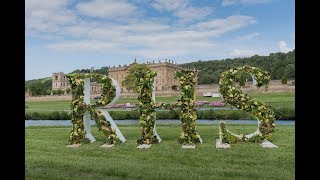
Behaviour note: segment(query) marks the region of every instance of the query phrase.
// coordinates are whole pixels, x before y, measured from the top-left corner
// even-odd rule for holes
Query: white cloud
[[[165,24],[158,23],[149,21],[140,21],[136,23],[131,23],[127,25],[117,26],[116,27],[117,30],[124,31],[128,31],[138,33],[155,32],[162,31],[170,28],[170,26]]]
[[[53,32],[57,32],[61,26],[69,25],[75,22],[76,16],[69,10],[64,7],[68,4],[66,0],[47,1],[35,0],[26,0],[25,10],[25,14],[26,26],[27,34],[32,32],[33,31]]]
[[[181,56],[183,55],[200,53],[201,54],[210,53],[216,46],[216,42],[210,38],[218,35],[247,26],[255,22],[253,17],[245,16],[240,16],[238,15],[220,19],[213,19],[207,22],[204,22],[192,25],[186,28],[174,28],[166,24],[148,21],[140,21],[140,23],[131,23],[124,25],[113,24],[111,23],[103,25],[92,23],[81,23],[76,26],[67,27],[64,32],[76,37],[81,38],[77,41],[57,43],[47,46],[49,48],[67,51],[69,48],[72,52],[77,50],[81,51],[85,50],[90,51],[102,51],[107,52],[111,50],[120,52],[124,51],[130,54],[135,55],[153,57]]]
[[[66,27],[64,31],[67,35],[70,35],[76,37],[88,38],[92,39],[101,40],[106,40],[110,41],[113,40],[118,41],[121,39],[125,39],[131,36],[147,35],[162,32],[167,32],[165,31],[171,27],[165,24],[148,21],[141,21],[139,22],[131,23],[124,25],[120,25],[112,23],[106,23],[102,24],[94,23],[88,23],[84,22],[80,23],[75,26]]]
[[[44,39],[45,36],[49,37],[52,41],[44,47],[60,51],[101,52],[109,52],[121,54],[124,52],[131,55],[159,58],[164,58],[178,56],[182,56],[194,54],[203,55],[222,53],[227,54],[227,49],[221,51],[220,44],[213,39],[215,36],[246,27],[255,22],[255,17],[240,15],[235,15],[223,18],[204,20],[198,23],[185,24],[180,26],[165,20],[159,20],[155,21],[148,17],[144,19],[132,18],[131,15],[139,10],[136,6],[125,1],[106,0],[106,1],[97,0],[75,4],[73,9],[67,8],[69,1],[64,0],[50,1],[33,1],[27,0],[26,5],[26,15],[26,33],[26,37],[35,37],[38,33],[38,38]],[[207,7],[195,7],[190,4],[188,0],[178,0],[174,1],[165,0],[161,1],[154,1],[151,5],[159,11],[170,11],[181,20],[193,20],[204,17],[211,13],[212,9]],[[108,19],[93,18],[87,19],[86,16],[103,17],[118,16],[112,20]],[[232,47],[228,47],[228,51],[232,50]],[[117,21],[123,17],[121,22]],[[59,37],[54,40],[54,36]],[[116,3],[111,5],[112,2]]]
[[[188,4],[188,0],[155,0],[155,2],[151,3],[151,6],[157,10],[162,11],[171,11],[176,10],[180,8],[186,8]]]
[[[178,56],[197,53],[204,53],[211,49],[215,47],[214,42],[207,40],[206,36],[200,33],[192,32],[182,31],[180,32],[174,32],[167,34],[163,33],[155,36],[151,35],[146,35],[137,37],[137,36],[128,37],[126,40],[131,43],[140,42],[138,46],[143,47],[141,50],[133,51],[132,54],[143,55],[150,57],[167,57],[167,55],[174,56]]]
[[[223,0],[222,2],[222,6],[228,6],[238,4],[262,4],[270,2],[272,0]]]
[[[52,1],[34,0],[26,0],[25,3],[25,11],[26,13],[30,13],[30,12],[42,9],[42,10],[47,9],[45,10],[56,9],[54,10],[58,9],[63,6],[67,4],[67,0],[56,0]]]
[[[155,0],[155,2],[151,3],[151,6],[155,9],[161,12],[161,11],[165,11],[172,12],[174,16],[178,17],[179,18],[183,21],[189,21],[201,19],[207,16],[212,13],[213,10],[212,7],[196,7],[191,5],[188,0]]]
[[[215,35],[221,34],[226,32],[230,31],[243,27],[247,26],[251,24],[254,24],[256,21],[253,17],[240,15],[232,15],[234,16],[230,16],[224,19],[215,19],[205,22],[198,23],[193,26],[195,27],[201,31],[205,31],[206,30],[210,32]]]
[[[130,54],[152,58],[160,58],[176,56],[183,56],[196,53],[206,53],[214,48],[216,46],[212,42],[202,41],[193,42],[192,40],[177,41],[172,40],[167,42],[165,40],[163,43],[159,44],[150,44],[148,48],[146,48],[139,50],[131,51]]]
[[[90,16],[95,17],[110,18],[115,17],[128,16],[132,14],[136,11],[137,7],[130,3],[123,0],[92,0],[94,1],[80,3],[76,5],[76,9],[81,13]]]
[[[240,0],[240,3],[245,4],[261,4],[270,2],[272,0]]]
[[[212,8],[208,7],[201,7],[203,8],[195,7],[187,7],[189,8],[181,9],[179,10],[174,13],[174,15],[180,18],[185,21],[192,20],[202,19],[203,18],[207,16],[212,13]]]
[[[164,44],[172,42],[179,43],[192,43],[192,42],[196,43],[197,41],[201,41],[208,37],[208,34],[204,34],[196,32],[197,31],[176,31],[172,32],[167,32],[155,33],[147,34],[135,35],[131,35],[124,37],[118,40],[121,41],[131,43],[138,43],[145,46],[148,45],[160,44]]]
[[[278,44],[280,51],[281,52],[287,53],[288,52],[293,50],[293,49],[288,47],[285,41],[279,41]]]
[[[229,54],[230,56],[235,57],[249,57],[259,53],[256,52],[251,50],[237,49],[233,49]]]
[[[222,6],[228,6],[236,3],[238,1],[236,0],[223,0],[222,2]]]
[[[239,41],[251,40],[256,38],[261,35],[258,33],[251,33],[251,34],[240,36],[239,36],[235,39]]]
[[[114,43],[111,43],[98,41],[92,40],[94,41],[84,41],[66,42],[56,43],[48,45],[47,47],[52,49],[64,51],[98,51],[102,52],[109,51],[113,51],[118,49],[118,45]]]

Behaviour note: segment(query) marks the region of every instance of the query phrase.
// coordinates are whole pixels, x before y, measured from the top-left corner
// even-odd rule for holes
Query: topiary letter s
[[[253,133],[244,135],[242,134],[238,135],[227,130],[224,122],[220,122],[219,130],[220,139],[222,143],[234,143],[242,141],[260,142],[269,138],[270,138],[275,127],[275,119],[273,111],[266,105],[263,102],[256,100],[245,94],[239,89],[234,86],[234,81],[239,78],[242,73],[248,73],[252,75],[254,81],[256,86],[260,87],[264,85],[268,85],[270,78],[267,71],[262,71],[261,69],[247,65],[231,69],[222,73],[219,83],[220,88],[220,92],[223,97],[225,101],[239,109],[252,114],[257,117],[258,121],[258,129]]]

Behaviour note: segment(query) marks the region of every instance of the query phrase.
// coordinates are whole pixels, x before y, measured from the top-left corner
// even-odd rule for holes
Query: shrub
[[[239,86],[244,87],[245,86],[245,82],[246,80],[244,75],[241,75],[241,76],[239,80]]]
[[[294,120],[295,118],[295,109],[291,108],[273,108],[274,114],[275,114],[275,118],[279,120]]]
[[[66,92],[68,95],[71,91],[71,89],[69,88],[68,89],[67,87]]]
[[[59,95],[64,93],[64,91],[60,89],[59,89],[58,88],[57,93]]]
[[[109,111],[110,116],[115,120],[122,120],[126,119],[126,117],[127,111]],[[138,114],[137,111],[136,113]]]
[[[60,120],[61,119],[60,112],[56,111],[55,111],[50,114],[50,118],[53,119]]]
[[[124,119],[139,119],[139,112],[137,111],[126,111],[125,116],[126,118]]]
[[[172,87],[172,90],[177,91],[178,89],[177,85],[172,85],[171,89]]]
[[[58,94],[58,90],[52,90],[52,92],[54,95]]]
[[[25,113],[25,120],[27,120],[32,119],[32,118],[31,114],[27,113]]]
[[[65,111],[63,111],[62,113],[61,111],[60,118],[62,120],[71,120],[71,113],[69,113]]]
[[[33,112],[35,113],[32,113],[32,117],[30,118],[37,120],[41,119],[41,115],[37,112]]]
[[[40,113],[36,112],[32,113],[25,113],[25,120],[71,120],[71,113],[65,112],[53,111],[55,112],[44,113]]]
[[[168,111],[160,111],[156,112],[156,115],[157,119],[179,119],[179,111],[177,110],[172,110]]]
[[[229,119],[236,120],[248,120],[250,119],[254,120],[256,119],[252,114],[238,110],[214,110],[210,109],[210,110],[197,111],[197,119],[220,120],[225,120]],[[36,112],[32,113],[25,113],[25,120],[71,120],[71,113],[54,111],[49,113],[40,113]],[[277,120],[295,120],[295,108],[273,108],[274,113]],[[114,120],[135,119],[139,119],[139,111],[108,111],[110,115]],[[180,110],[170,110],[168,111],[156,111],[156,119],[174,119],[178,120],[179,116]]]
[[[283,76],[281,80],[282,85],[283,84],[287,84],[288,78],[285,76]]]
[[[51,89],[47,89],[45,92],[45,95],[50,95],[51,93]]]

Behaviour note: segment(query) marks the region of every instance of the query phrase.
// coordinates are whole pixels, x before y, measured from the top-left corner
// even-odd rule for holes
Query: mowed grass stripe
[[[26,179],[84,179],[294,179],[294,126],[278,125],[271,141],[279,147],[275,149],[264,149],[260,145],[252,143],[246,143],[232,144],[232,149],[215,149],[215,139],[218,138],[218,126],[200,125],[196,128],[203,140],[203,144],[197,145],[196,149],[181,149],[181,145],[177,143],[180,132],[180,125],[161,125],[157,126],[157,131],[163,141],[159,144],[152,145],[150,149],[142,150],[137,149],[136,141],[139,136],[139,126],[123,125],[118,127],[128,141],[113,148],[106,149],[98,147],[103,143],[104,138],[102,132],[98,132],[95,127],[92,127],[92,132],[97,142],[89,144],[84,144],[77,148],[65,148],[71,128],[47,127],[43,128],[39,127],[26,127]],[[229,128],[238,133],[250,133],[256,129],[256,125],[228,125]]]

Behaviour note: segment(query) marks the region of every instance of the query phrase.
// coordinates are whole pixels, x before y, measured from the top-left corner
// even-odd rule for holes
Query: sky
[[[25,0],[25,80],[51,77],[53,72],[60,72],[69,73],[77,69],[98,68],[108,66],[112,67],[131,63],[136,59],[138,63],[143,63],[168,59],[172,60],[178,64],[201,60],[219,60],[227,58],[248,57],[255,55],[266,55],[277,52],[287,52],[295,49],[295,0],[56,0],[52,1],[34,0]]]

